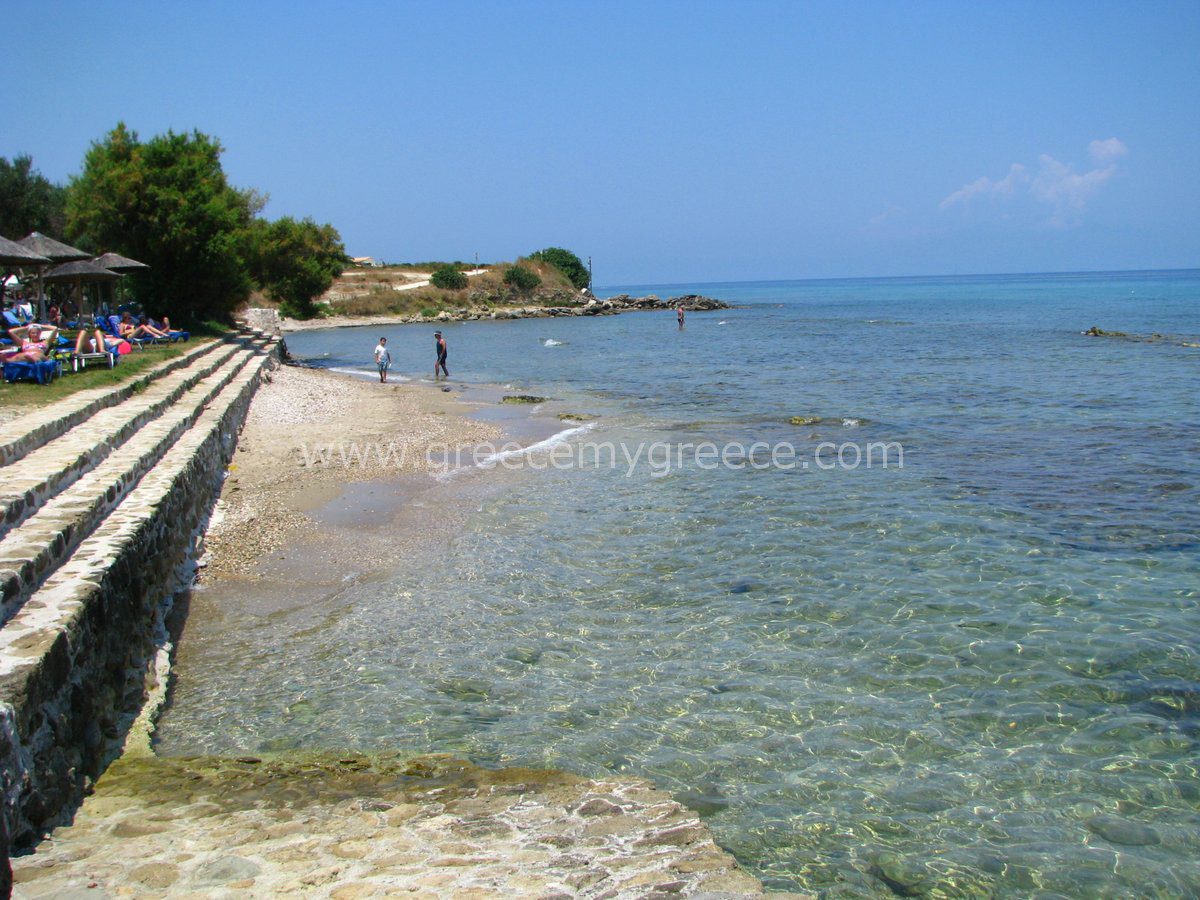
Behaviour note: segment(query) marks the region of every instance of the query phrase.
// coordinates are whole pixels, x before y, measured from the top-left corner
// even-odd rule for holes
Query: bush
[[[254,221],[250,230],[252,270],[255,279],[271,299],[280,303],[281,312],[290,317],[304,319],[313,317],[319,313],[316,301],[332,284],[348,263],[340,237],[331,225],[318,226],[310,217],[299,222],[289,216],[272,222],[259,219]]]
[[[420,313],[423,317],[430,318],[435,316],[437,312],[434,308],[426,307],[421,309]]]
[[[431,281],[434,286],[448,290],[461,290],[466,288],[468,284],[468,278],[452,264],[441,265],[432,275]]]
[[[521,266],[514,265],[506,268],[503,274],[503,282],[521,292],[528,292],[533,290],[541,284],[541,279],[536,272]]]
[[[567,277],[576,289],[588,288],[590,279],[588,271],[578,256],[566,249],[551,246],[530,255],[529,259],[546,262],[558,269]]]

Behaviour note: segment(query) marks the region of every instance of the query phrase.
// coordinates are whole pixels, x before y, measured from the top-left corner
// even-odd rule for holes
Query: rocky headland
[[[435,313],[364,315],[347,315],[335,314],[307,320],[283,319],[283,331],[291,331],[335,327],[388,324],[423,324],[467,321],[614,315],[627,312],[646,311],[670,311],[681,307],[687,312],[729,309],[730,305],[718,299],[694,294],[663,298],[653,295],[636,297],[624,294],[602,299],[583,293],[560,291],[534,297],[527,304],[509,295],[501,296],[485,291],[470,291],[464,304],[441,310]]]

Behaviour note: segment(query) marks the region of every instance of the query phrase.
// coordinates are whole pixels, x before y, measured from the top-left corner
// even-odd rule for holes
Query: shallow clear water
[[[200,644],[160,731],[164,752],[255,750],[293,745],[459,751],[478,761],[646,775],[701,810],[720,841],[769,884],[859,896],[925,890],[940,894],[1189,895],[1200,891],[1200,348],[1080,336],[1090,326],[1195,339],[1200,333],[1200,272],[1174,273],[883,280],[686,286],[749,308],[693,315],[679,332],[670,313],[445,326],[454,377],[528,388],[603,418],[588,439],[618,442],[791,441],[806,460],[819,442],[901,442],[904,468],[703,470],[692,461],[663,478],[646,467],[474,473],[502,481],[433,572],[418,565],[347,589],[323,607],[258,616],[231,609],[222,621],[184,637]],[[323,365],[367,368],[376,336],[387,331],[399,371],[419,376],[432,362],[432,328],[337,329],[288,337],[293,353]],[[818,426],[788,425],[794,415],[823,416]]]

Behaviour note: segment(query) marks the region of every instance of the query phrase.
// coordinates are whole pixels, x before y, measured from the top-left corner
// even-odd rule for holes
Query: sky
[[[391,261],[506,260],[554,244],[593,259],[596,285],[873,276],[1200,267],[1200,2],[809,3],[735,2],[345,3],[289,2],[97,3],[1,0],[6,24],[0,156],[32,155],[35,168],[57,183],[78,174],[86,149],[122,120],[143,137],[195,129],[220,139],[230,182],[270,194],[266,216],[308,216],[338,227],[349,253]]]

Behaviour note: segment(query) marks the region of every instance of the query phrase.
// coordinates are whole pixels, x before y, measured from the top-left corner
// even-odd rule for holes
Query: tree
[[[435,286],[447,290],[460,290],[466,288],[468,284],[468,278],[454,264],[444,264],[434,271],[431,277],[431,283]]]
[[[65,222],[66,189],[49,181],[32,167],[32,158],[26,155],[16,157],[11,161],[0,157],[0,235],[16,240],[33,231],[40,231],[57,238],[63,237]]]
[[[210,317],[224,318],[250,295],[251,282],[247,261],[252,215],[264,200],[255,192],[237,190],[228,183],[220,162],[221,143],[198,131],[187,134],[166,133],[143,142],[121,122],[103,140],[93,143],[85,157],[82,174],[72,180],[67,193],[67,231],[74,241],[96,251],[115,251],[146,263],[151,267],[132,281],[134,297],[154,311],[193,321]]]
[[[549,247],[531,254],[529,258],[551,264],[561,271],[575,287],[580,290],[589,286],[590,278],[588,271],[578,256],[566,249],[555,247]]]
[[[327,290],[349,262],[339,234],[330,224],[318,225],[309,217],[299,222],[289,216],[271,222],[256,219],[253,229],[253,266],[255,279],[271,298],[280,303],[283,313],[298,318],[310,318],[316,313],[315,300]]]

